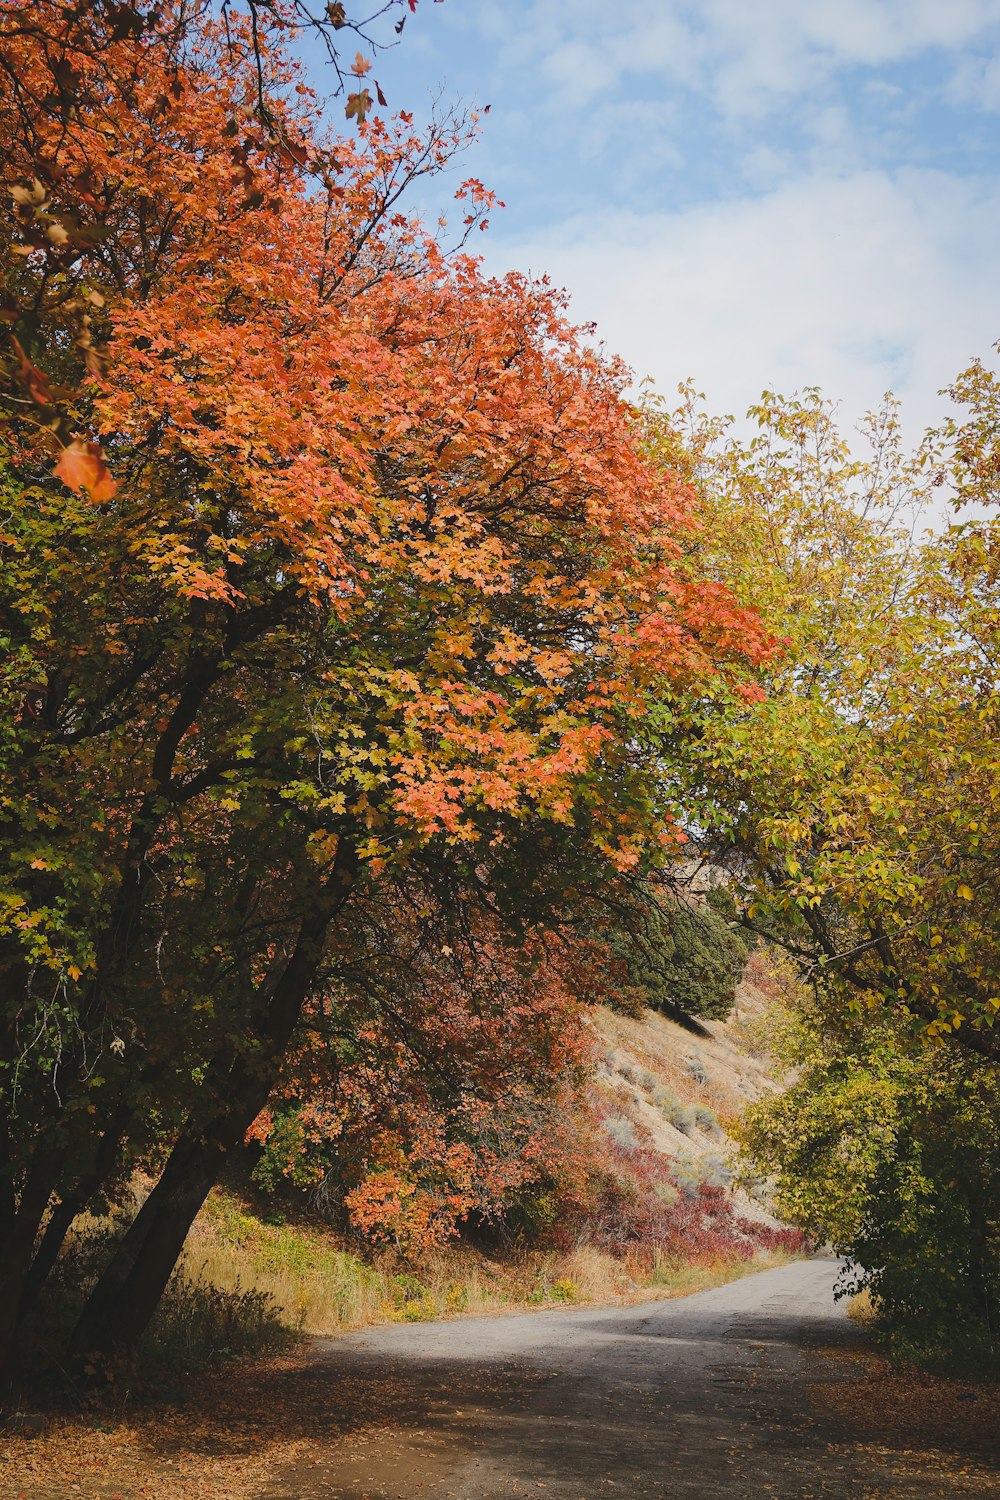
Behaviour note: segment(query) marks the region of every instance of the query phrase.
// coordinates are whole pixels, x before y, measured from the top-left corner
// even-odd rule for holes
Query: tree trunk
[[[0,1253],[5,1245],[15,1226],[17,1211],[17,1204],[13,1176],[13,1163],[10,1152],[9,1131],[6,1120],[0,1120]]]
[[[267,1101],[308,993],[314,988],[329,922],[348,898],[358,864],[352,850],[344,845],[320,909],[303,922],[293,952],[279,978],[258,997],[256,1023],[247,1029],[261,1045],[254,1053],[219,1057],[205,1079],[206,1090],[222,1105],[219,1113],[206,1124],[190,1122],[175,1144],[160,1179],[141,1208],[84,1309],[71,1341],[70,1354],[78,1359],[90,1353],[130,1353],[148,1325],[180,1255],[188,1231],[217,1177],[226,1155],[244,1140],[246,1132]]]
[[[51,1195],[53,1182],[61,1159],[54,1153],[46,1152],[36,1157],[28,1173],[18,1204],[16,1215],[0,1256],[0,1386],[5,1388],[12,1373],[13,1344],[24,1283],[31,1261],[37,1234]]]
[[[200,1130],[192,1124],[176,1142],[160,1178],[143,1204],[90,1297],[73,1334],[69,1353],[78,1358],[90,1353],[131,1352],[144,1331],[168,1283],[191,1226],[216,1180],[227,1153],[242,1143],[247,1130],[265,1104],[278,1073],[281,1054],[272,1054],[265,1068],[258,1057],[251,1073],[240,1058],[224,1081],[226,1110]],[[290,1024],[294,1027],[307,986]]]
[[[67,1197],[60,1200],[50,1215],[40,1242],[25,1278],[16,1318],[20,1323],[35,1305],[46,1280],[57,1260],[70,1227],[84,1205],[83,1200],[72,1197]]]
[[[72,1190],[66,1192],[52,1211],[24,1283],[18,1316],[20,1322],[36,1303],[50,1273],[57,1261],[68,1231],[74,1220],[115,1169],[119,1160],[125,1131],[132,1112],[122,1105],[108,1128],[96,1143],[91,1167],[79,1176]]]
[[[70,1346],[71,1357],[131,1348],[140,1337],[166,1285],[189,1228],[214,1181],[223,1154],[214,1163],[206,1141],[189,1134],[177,1140],[159,1180],[148,1195],[91,1294],[74,1331]],[[163,1274],[161,1264],[172,1249],[173,1255]]]

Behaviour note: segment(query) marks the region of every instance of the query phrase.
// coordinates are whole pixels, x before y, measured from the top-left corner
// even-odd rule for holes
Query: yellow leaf
[[[972,901],[974,898],[974,892],[968,885],[963,883],[958,886],[957,891],[957,895],[962,899],[966,901]]]

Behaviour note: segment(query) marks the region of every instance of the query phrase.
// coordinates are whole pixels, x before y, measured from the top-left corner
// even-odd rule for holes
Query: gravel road
[[[338,1379],[372,1393],[370,1417],[328,1457],[274,1476],[266,1500],[414,1500],[480,1500],[543,1495],[550,1500],[683,1500],[812,1500],[893,1496],[950,1497],[960,1490],[938,1487],[930,1474],[917,1486],[836,1430],[813,1399],[818,1385],[850,1376],[850,1348],[858,1335],[832,1294],[838,1266],[832,1259],[818,1259],[760,1273],[701,1294],[626,1308],[565,1310],[368,1330],[321,1346],[317,1357],[334,1394]]]

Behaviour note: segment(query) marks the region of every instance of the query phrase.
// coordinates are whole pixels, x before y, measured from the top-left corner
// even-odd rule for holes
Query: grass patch
[[[495,1259],[460,1243],[406,1261],[387,1253],[368,1261],[351,1252],[323,1225],[284,1224],[261,1221],[228,1191],[213,1192],[189,1239],[182,1265],[189,1280],[235,1295],[259,1294],[289,1330],[320,1336],[393,1320],[413,1322],[539,1306],[627,1302],[649,1297],[686,1295],[789,1260],[785,1254],[761,1255],[751,1260],[722,1256],[686,1262],[669,1259],[656,1249],[640,1245],[623,1259],[589,1246],[567,1251],[520,1251]]]
[[[879,1319],[877,1306],[869,1289],[866,1288],[851,1297],[847,1309],[849,1317],[860,1326],[867,1329],[873,1329],[877,1327]]]

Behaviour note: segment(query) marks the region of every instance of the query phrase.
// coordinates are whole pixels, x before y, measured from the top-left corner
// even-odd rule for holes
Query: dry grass
[[[870,1292],[867,1288],[851,1298],[847,1308],[849,1317],[860,1326],[867,1329],[875,1327],[878,1322],[878,1308]]]
[[[270,1225],[252,1216],[231,1194],[215,1191],[190,1236],[182,1268],[188,1277],[230,1291],[257,1291],[271,1298],[287,1327],[311,1335],[327,1335],[372,1324],[478,1314],[549,1304],[589,1304],[627,1302],[652,1297],[684,1295],[784,1261],[785,1257],[771,1256],[748,1261],[729,1257],[678,1264],[643,1246],[624,1260],[590,1247],[561,1252],[523,1251],[496,1259],[458,1243],[407,1262],[388,1255],[369,1263],[348,1252],[332,1233],[320,1226]]]

